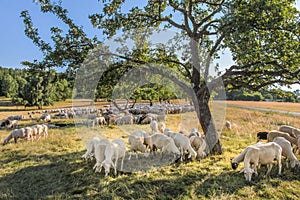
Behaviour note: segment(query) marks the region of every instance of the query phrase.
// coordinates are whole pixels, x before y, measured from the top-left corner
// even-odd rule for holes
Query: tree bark
[[[206,153],[211,154],[222,154],[222,147],[215,125],[214,120],[211,113],[208,102],[209,102],[210,95],[207,86],[202,86],[205,87],[205,92],[200,93],[197,93],[200,88],[196,89],[194,88],[196,95],[196,101],[198,102],[193,103],[199,105],[195,107],[199,120],[200,124],[204,133],[207,146]]]

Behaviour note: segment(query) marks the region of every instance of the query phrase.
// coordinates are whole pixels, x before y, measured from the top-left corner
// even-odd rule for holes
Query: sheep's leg
[[[270,173],[273,166],[272,163],[268,163],[270,164],[267,164],[267,171],[265,175],[265,176],[269,176],[269,172]]]
[[[130,160],[132,155],[132,151],[130,151],[128,160]]]
[[[277,159],[279,171],[278,174],[281,175],[282,168],[281,159],[282,158],[279,158]]]
[[[16,137],[14,137],[14,142],[17,143],[18,142],[18,138]]]
[[[123,164],[125,156],[123,156],[121,162],[121,167],[120,171],[123,171]]]

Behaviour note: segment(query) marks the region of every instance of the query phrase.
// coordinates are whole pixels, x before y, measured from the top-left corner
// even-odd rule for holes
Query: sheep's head
[[[238,168],[239,163],[235,162],[233,162],[231,161],[232,170],[233,168],[234,170]],[[231,160],[232,160],[232,159],[231,158]]]
[[[3,146],[7,144],[9,141],[10,140],[5,139],[3,143]]]
[[[244,172],[243,170],[246,181],[251,181],[252,175],[254,172],[254,170],[250,168],[251,169],[245,169]]]

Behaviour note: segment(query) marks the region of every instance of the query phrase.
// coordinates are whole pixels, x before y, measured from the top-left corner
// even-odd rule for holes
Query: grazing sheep
[[[274,142],[270,142],[263,145],[249,147],[248,150],[245,155],[244,160],[244,170],[240,171],[245,173],[244,174],[244,175],[247,181],[251,181],[251,178],[253,173],[257,174],[257,169],[260,164],[267,165],[267,169],[266,176],[268,176],[271,170],[273,165],[272,162],[276,159],[278,164],[279,170],[278,175],[279,173],[280,176],[282,167],[281,162],[281,158],[282,150],[281,146]],[[251,170],[251,165],[253,162],[254,166]]]
[[[153,150],[154,147],[161,150],[162,154],[165,153],[173,153],[175,158],[178,156],[176,155],[180,155],[180,151],[179,150],[176,146],[173,139],[163,134],[156,134],[158,133],[154,134],[148,138],[146,139],[149,139],[149,146],[150,150]],[[163,154],[162,157],[163,159]]]
[[[130,160],[133,152],[136,154],[136,159],[138,159],[138,156],[136,152],[139,151],[143,153],[144,153],[145,156],[147,156],[147,150],[143,143],[144,143],[144,138],[139,137],[131,135],[130,135],[128,139],[128,142],[130,146],[130,155],[128,159],[129,160]]]
[[[231,165],[232,169],[235,169],[233,170],[237,169],[238,166],[240,162],[243,162],[244,160],[245,155],[250,147],[257,147],[255,146],[260,147],[258,146],[263,145],[267,143],[259,142],[257,144],[251,145],[245,148],[243,152],[237,156],[235,158],[231,159]]]
[[[181,161],[183,160],[183,156],[185,151],[188,151],[189,153],[188,158],[195,158],[197,157],[197,153],[196,152],[192,147],[190,141],[188,137],[180,133],[175,133],[172,138],[173,138],[175,145],[180,149]]]
[[[36,125],[31,126],[32,130],[33,128],[33,135],[34,137],[38,137],[38,141],[40,139],[42,134],[44,133],[44,137],[45,135],[46,137],[45,128],[43,125],[38,124]],[[48,135],[48,130],[47,133]]]
[[[294,127],[286,125],[283,125],[279,127],[279,131],[289,133],[290,135],[290,136],[294,137],[298,137],[300,134],[300,130]]]
[[[271,130],[273,131],[269,132],[267,138],[268,142],[272,142],[273,141],[275,137],[283,137],[289,141],[291,143],[295,145],[297,145],[297,138],[292,137],[287,133],[275,130]]]
[[[25,132],[25,136],[29,142],[30,138],[32,142],[34,138],[33,135],[33,131],[31,127],[27,127],[26,126],[25,130],[24,134]]]
[[[11,120],[21,120],[26,118],[22,115],[18,115],[16,116],[10,116],[6,119]]]
[[[86,147],[87,150],[85,154],[81,156],[83,157],[81,158],[84,158],[86,161],[88,158],[93,159],[93,155],[95,151],[96,144],[100,142],[100,138],[96,137],[95,137],[93,138],[89,141],[87,142]]]
[[[262,139],[267,140],[267,136],[269,132],[263,131],[262,132],[258,132],[257,135],[257,142],[260,142],[258,141]]]
[[[3,145],[5,145],[13,138],[14,138],[14,142],[16,143],[18,142],[18,138],[24,138],[25,136],[25,129],[23,128],[19,128],[21,129],[14,129],[4,141]]]
[[[102,116],[98,117],[97,116],[94,120],[95,122],[93,123],[97,126],[103,125],[107,125],[107,123],[104,117]]]
[[[205,150],[207,145],[205,139],[201,137],[197,136],[191,136],[189,139],[192,147],[197,153],[197,159],[200,160],[202,158],[206,156]]]
[[[280,145],[282,149],[282,155],[286,157],[290,162],[291,168],[294,168],[295,166],[300,164],[297,158],[294,154],[292,150],[292,147],[290,142],[283,137],[277,137],[272,141]],[[287,168],[288,166],[288,161],[287,163]]]
[[[44,121],[45,122],[51,122],[51,115],[47,113],[45,113],[41,115],[40,120]]]
[[[10,128],[8,129],[13,128],[17,128],[18,124],[18,120],[13,120],[7,119],[1,123],[1,127]]]
[[[156,120],[152,120],[150,124],[150,127],[152,131],[152,134],[160,132],[158,130],[158,124]]]
[[[138,130],[133,132],[132,131],[131,136],[134,136],[140,138],[141,142],[145,145],[146,145],[147,147],[149,142],[146,141],[148,140],[144,138],[149,138],[150,135],[145,131],[141,130]]]
[[[164,133],[164,131],[166,127],[165,123],[163,122],[159,122],[158,125],[158,130],[162,133]]]
[[[42,124],[44,136],[45,137],[49,136],[48,135],[48,126],[46,124]]]
[[[193,128],[191,131],[190,135],[188,136],[189,138],[193,136],[198,136],[199,138],[200,134],[197,128]]]
[[[114,169],[114,173],[116,176],[117,172],[117,163],[119,158],[121,158],[121,165],[120,169],[122,172],[123,168],[123,164],[126,152],[126,145],[122,139],[115,139],[110,143],[106,145],[105,152],[105,157],[104,161],[102,161],[100,168],[100,172],[102,167],[104,167],[105,171],[105,175],[106,177],[109,173],[111,165]],[[115,163],[112,161],[115,160]]]
[[[231,130],[232,127],[230,121],[226,121],[225,126],[228,130]]]
[[[133,124],[134,118],[132,115],[126,115],[122,117],[117,117],[114,123],[116,125],[129,125]]]
[[[94,152],[95,157],[96,161],[95,165],[94,165],[93,169],[95,169],[95,172],[100,172],[101,170],[100,168],[101,164],[105,159],[105,153],[106,145],[110,143],[111,142],[107,139],[105,137],[104,139],[100,139],[100,141],[96,142]]]

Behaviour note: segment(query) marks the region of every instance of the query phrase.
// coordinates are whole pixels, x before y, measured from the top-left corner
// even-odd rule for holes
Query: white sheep
[[[94,120],[94,124],[97,126],[103,125],[107,125],[107,123],[104,117],[102,116],[98,117],[97,116]]]
[[[268,142],[272,142],[273,141],[275,137],[283,137],[293,144],[297,146],[297,138],[292,137],[287,133],[276,130],[273,130],[269,132],[267,136],[267,138]]]
[[[40,120],[44,121],[45,122],[51,122],[51,115],[47,113],[45,113],[41,115]]]
[[[141,141],[144,145],[148,146],[148,144],[145,140],[145,138],[148,138],[150,136],[149,133],[145,132],[147,131],[142,130],[138,130],[133,132],[132,131],[131,136],[134,136],[140,138]]]
[[[292,137],[296,137],[300,136],[300,130],[294,127],[286,125],[283,125],[279,127],[279,131],[289,133]]]
[[[197,153],[197,159],[199,160],[204,157],[206,156],[205,150],[207,146],[205,139],[201,137],[197,136],[191,136],[189,139],[192,147]]]
[[[138,159],[137,151],[139,151],[143,153],[144,153],[145,156],[148,156],[146,147],[145,147],[143,143],[144,143],[144,138],[138,137],[139,136],[130,135],[128,139],[128,142],[130,146],[130,155],[128,159],[129,160],[131,159],[132,153],[135,153],[136,155],[136,159]]]
[[[196,152],[192,147],[190,141],[188,137],[180,133],[175,133],[172,138],[173,138],[175,145],[180,149],[181,161],[183,160],[183,156],[185,151],[188,151],[189,153],[188,158],[195,158],[197,157],[197,153]]]
[[[191,131],[190,135],[188,137],[196,136],[200,136],[199,130],[197,128],[193,128]]]
[[[88,158],[93,159],[94,151],[95,153],[95,148],[97,144],[98,143],[100,142],[100,138],[96,137],[94,137],[89,141],[87,142],[86,147],[87,150],[85,154],[83,156],[82,154],[82,159],[83,157],[86,161]]]
[[[148,139],[147,137],[148,141],[150,150],[153,150],[154,147],[161,150],[162,154],[165,153],[173,153],[175,158],[178,156],[176,155],[180,155],[180,151],[179,150],[176,146],[173,139],[163,134],[156,134],[158,133],[151,135]],[[162,157],[163,159],[163,154]]]
[[[99,139],[101,140],[95,143],[94,155],[96,160],[96,162],[94,166],[93,169],[95,169],[95,172],[100,172],[101,170],[100,168],[101,164],[105,159],[105,153],[106,145],[110,143],[110,141],[108,139],[104,138],[103,139]]]
[[[157,133],[159,132],[158,128],[158,124],[156,120],[152,120],[150,123],[150,127],[152,131],[152,134]]]
[[[272,141],[278,144],[282,147],[282,155],[286,157],[289,162],[290,162],[291,168],[294,168],[295,166],[300,164],[297,158],[294,154],[292,150],[292,147],[290,142],[283,137],[277,137]],[[288,161],[287,163],[287,168],[288,166]]]
[[[258,147],[267,143],[262,142],[258,142],[258,143],[248,146],[244,149],[242,153],[235,157],[236,158],[231,159],[231,163],[232,169],[235,169],[233,170],[237,169],[237,168],[239,164],[239,163],[244,161],[245,154],[246,154],[249,148],[254,147]]]
[[[164,133],[164,131],[166,128],[166,126],[164,122],[159,122],[158,125],[158,130],[162,133]]]
[[[121,165],[120,169],[122,172],[123,168],[123,164],[126,152],[126,146],[125,142],[121,139],[115,139],[110,143],[106,145],[105,152],[105,157],[104,161],[102,161],[100,168],[100,172],[102,167],[104,167],[105,171],[105,175],[106,177],[109,173],[111,165],[114,169],[114,173],[116,176],[117,172],[117,163],[119,158],[121,158]],[[115,163],[113,162],[114,160],[115,162]]]
[[[35,125],[31,126],[31,127],[33,131],[33,135],[34,137],[38,137],[38,141],[40,139],[42,134],[44,133],[44,136],[46,136],[45,129],[46,128],[42,125],[39,124]],[[48,131],[47,130],[49,129],[46,130],[47,132],[48,135]]]
[[[14,138],[14,142],[16,143],[18,142],[18,138],[24,138],[25,136],[25,129],[23,128],[19,128],[21,129],[14,129],[8,136],[4,141],[3,145],[5,145],[13,138]]]
[[[270,142],[263,145],[249,147],[245,155],[244,160],[244,170],[240,171],[245,173],[244,174],[244,175],[247,181],[251,181],[251,178],[253,173],[257,174],[257,169],[260,164],[267,165],[267,171],[265,176],[268,176],[271,170],[273,165],[272,163],[276,158],[278,165],[279,169],[278,173],[280,176],[282,167],[281,162],[281,158],[282,150],[281,146],[274,142]],[[251,167],[252,162],[254,165],[253,170]]]
[[[34,138],[33,135],[33,131],[31,127],[25,127],[25,131],[24,134],[25,132],[25,136],[29,142],[30,139],[32,142]]]

